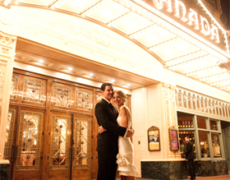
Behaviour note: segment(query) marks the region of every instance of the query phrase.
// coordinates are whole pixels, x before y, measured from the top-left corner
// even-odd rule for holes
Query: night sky
[[[227,24],[226,27],[227,25],[226,29],[229,30],[230,30],[230,0],[221,0],[221,5],[223,14],[226,16],[227,20]]]

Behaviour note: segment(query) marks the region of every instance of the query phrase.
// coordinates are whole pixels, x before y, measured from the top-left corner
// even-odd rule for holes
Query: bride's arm
[[[119,115],[121,118],[121,126],[125,128],[128,128],[128,118],[126,110],[124,106],[123,106],[120,108]]]

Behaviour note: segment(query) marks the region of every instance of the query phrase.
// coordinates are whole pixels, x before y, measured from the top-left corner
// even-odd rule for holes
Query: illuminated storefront
[[[230,73],[218,65],[230,61],[227,33],[216,16],[212,15],[203,0],[83,0],[1,0],[0,5],[0,96],[1,115],[0,138],[6,140],[0,142],[0,161],[1,167],[8,168],[11,179],[18,179],[26,177],[30,179],[95,179],[97,172],[97,162],[96,143],[97,127],[94,115],[94,107],[100,98],[99,87],[102,82],[112,82],[116,88],[121,88],[130,96],[126,104],[131,108],[133,127],[135,131],[133,142],[135,149],[135,164],[140,172],[140,176],[147,178],[186,178],[185,161],[181,156],[184,135],[189,135],[194,144],[198,169],[197,176],[205,176],[226,174],[228,158],[225,154],[230,151],[226,145],[230,120]],[[158,130],[156,139],[148,139],[147,133],[150,128]],[[149,151],[149,144],[159,140],[158,148]],[[178,139],[178,151],[170,142]],[[169,136],[170,130],[174,133],[174,137]]]

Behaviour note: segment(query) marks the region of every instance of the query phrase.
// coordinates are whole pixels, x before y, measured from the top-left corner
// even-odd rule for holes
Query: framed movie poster
[[[178,130],[174,127],[170,127],[169,130],[169,134],[170,146],[170,150],[173,151],[178,151],[179,149],[179,145],[178,134]]]
[[[148,147],[149,151],[160,151],[160,131],[158,127],[153,126],[149,128],[147,132],[148,132]]]

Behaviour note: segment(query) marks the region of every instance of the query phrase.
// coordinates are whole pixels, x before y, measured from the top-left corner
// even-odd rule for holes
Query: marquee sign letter
[[[201,16],[200,15],[201,25],[201,32],[205,35],[210,35],[210,27],[209,23],[206,18],[205,18]]]
[[[192,25],[194,25],[194,28],[197,30],[199,30],[199,26],[198,15],[195,11],[190,8],[189,10],[190,10],[189,14],[188,18],[189,16],[189,22],[187,23],[191,26]]]
[[[220,41],[219,42],[219,37],[218,28],[214,25],[212,23],[211,27],[212,25],[211,30],[211,39],[216,39],[216,42],[219,43]]]
[[[170,14],[173,10],[172,9],[172,4],[171,0],[152,0],[156,8],[160,10],[163,9],[164,5],[165,2],[167,5],[167,10]]]
[[[180,2],[182,1],[175,0],[175,14],[174,15],[179,18],[183,21],[186,22],[187,20],[186,16],[185,18],[186,14],[186,8],[184,4],[185,3]],[[180,11],[180,8],[182,8],[182,11]]]

